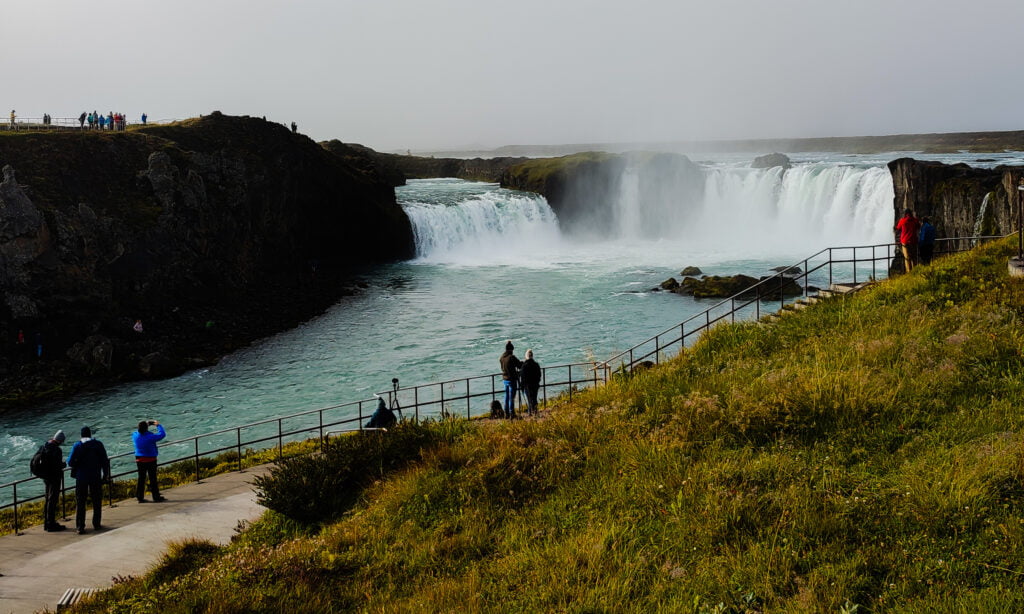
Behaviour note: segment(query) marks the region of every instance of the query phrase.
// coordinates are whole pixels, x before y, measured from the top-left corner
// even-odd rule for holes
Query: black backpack
[[[30,463],[30,470],[33,475],[40,478],[44,478],[48,477],[47,466],[47,459],[45,451],[45,444],[32,456]]]

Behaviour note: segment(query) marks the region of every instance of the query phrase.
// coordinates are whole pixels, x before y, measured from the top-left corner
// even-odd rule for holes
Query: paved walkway
[[[141,575],[160,560],[169,542],[195,537],[223,544],[227,544],[240,520],[255,520],[264,509],[256,504],[251,485],[253,478],[268,471],[270,465],[210,477],[201,483],[186,485],[166,490],[167,502],[140,504],[133,500],[124,501],[103,509],[103,531],[91,530],[91,510],[87,515],[88,534],[78,535],[74,529],[74,519],[62,522],[69,530],[53,533],[44,532],[41,525],[26,529],[23,534],[0,537],[0,613],[31,613],[45,608],[54,609],[67,588],[105,588],[110,586],[114,576]]]

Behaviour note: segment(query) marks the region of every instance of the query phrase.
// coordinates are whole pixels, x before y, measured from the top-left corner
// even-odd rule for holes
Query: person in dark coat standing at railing
[[[919,232],[918,253],[921,265],[926,265],[930,264],[933,257],[936,238],[936,230],[929,216],[925,216],[921,218],[922,225]]]
[[[102,502],[102,484],[110,479],[110,462],[104,446],[100,441],[92,437],[91,427],[86,426],[81,429],[81,439],[73,445],[66,464],[71,467],[72,477],[76,478],[76,526],[78,534],[86,534],[85,522],[86,510],[90,503],[93,510],[92,525],[95,530],[101,529]]]
[[[510,339],[508,340],[505,347],[505,351],[500,358],[500,363],[505,391],[505,401],[504,405],[505,415],[507,419],[515,418],[514,405],[517,389],[517,383],[519,379],[519,370],[522,363],[513,353],[514,347]]]
[[[66,465],[60,447],[64,442],[66,438],[63,430],[58,430],[53,437],[43,444],[37,454],[40,460],[38,469],[33,462],[33,474],[43,479],[45,486],[44,515],[44,530],[48,532],[65,530],[66,526],[56,523],[56,510],[61,491],[63,470]]]
[[[138,502],[143,503],[148,502],[145,498],[146,482],[148,477],[151,494],[154,502],[160,502],[166,499],[160,495],[157,477],[157,461],[158,453],[157,442],[165,438],[166,434],[164,427],[156,420],[139,421],[137,432],[133,432],[133,440],[138,476],[136,493]],[[151,433],[148,429],[150,425],[156,426],[156,431]]]
[[[533,349],[528,349],[525,354],[525,359],[522,364],[521,369],[521,381],[527,400],[527,413],[530,415],[536,415],[538,411],[537,404],[538,395],[542,374],[541,367],[534,359]]]

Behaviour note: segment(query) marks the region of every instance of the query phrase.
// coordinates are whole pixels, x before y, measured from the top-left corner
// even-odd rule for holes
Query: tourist
[[[48,532],[65,530],[66,526],[56,523],[56,516],[57,505],[61,492],[63,470],[66,466],[60,447],[67,438],[62,430],[58,430],[53,437],[43,444],[37,452],[32,462],[32,473],[43,480],[45,485],[44,516],[44,530]]]
[[[395,414],[387,407],[383,398],[378,398],[378,406],[368,422],[366,423],[365,428],[370,429],[385,429],[394,425],[397,421]]]
[[[936,230],[929,216],[924,216],[921,220],[921,227],[919,235],[918,252],[921,265],[926,265],[930,264],[934,253],[934,248],[936,237]]]
[[[36,354],[37,358],[41,359],[43,354],[43,336],[41,332],[36,332],[34,337],[36,350]]]
[[[917,263],[917,254],[918,232],[920,228],[920,221],[915,217],[910,209],[905,209],[903,217],[899,220],[894,228],[895,231],[899,232],[899,241],[904,259],[905,265],[905,271],[909,273]]]
[[[16,113],[14,109],[12,109],[10,115],[10,128],[13,130],[15,127]]]
[[[99,115],[97,121],[97,129],[101,131],[105,129],[105,117],[101,115]]]
[[[296,133],[297,133],[297,125],[295,121],[291,122],[291,130],[293,134]]]
[[[513,353],[514,347],[510,339],[505,346],[505,351],[500,358],[500,362],[505,392],[505,401],[504,405],[505,413],[505,417],[509,419],[515,418],[514,408],[514,404],[517,391],[517,382],[519,378],[519,370],[522,363],[519,360]]]
[[[497,400],[493,400],[490,405],[490,418],[496,419],[500,419],[504,418],[504,413],[501,402]]]
[[[86,509],[90,502],[93,510],[92,525],[95,530],[101,529],[102,502],[102,483],[110,479],[110,462],[104,446],[100,441],[92,437],[91,427],[86,426],[81,429],[81,439],[73,445],[66,464],[71,467],[71,474],[76,480],[76,527],[78,534],[86,534],[85,523]]]
[[[108,113],[108,119],[107,123],[109,131],[110,130],[114,130],[114,115],[112,111],[111,111],[109,112]]]
[[[148,502],[145,498],[146,482],[148,477],[150,490],[154,502],[160,502],[166,499],[160,495],[157,477],[157,463],[158,451],[157,442],[165,438],[166,434],[164,427],[156,420],[145,420],[139,422],[137,431],[133,433],[133,441],[137,466],[138,478],[136,494],[139,503]],[[151,433],[148,429],[151,425],[156,427],[156,431]]]
[[[527,414],[532,415],[537,415],[537,400],[542,374],[540,366],[534,359],[532,349],[528,349],[525,354],[525,359],[522,364],[521,369],[521,378],[522,384],[527,400]]]
[[[84,129],[84,125],[87,118],[87,113],[83,111],[79,117],[80,127],[80,129]]]
[[[141,121],[142,125],[146,125],[148,116],[147,115],[144,111],[141,116]]]

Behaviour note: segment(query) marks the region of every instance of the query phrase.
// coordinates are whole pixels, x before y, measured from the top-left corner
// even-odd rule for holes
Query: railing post
[[[833,257],[832,250],[831,246],[828,250],[829,258],[828,262],[829,268],[828,267],[829,273],[829,289],[834,285],[833,270]]]
[[[547,386],[546,381],[546,374],[547,370],[545,367],[542,371],[542,381],[543,399],[546,406],[547,401],[546,390]]]
[[[858,261],[857,256],[857,247],[853,247],[853,284],[856,285],[857,283],[857,265]]]
[[[419,422],[419,404],[418,395],[419,385],[414,388],[414,416],[417,423]],[[397,391],[396,396],[397,398]]]
[[[680,355],[685,348],[685,322],[680,324]]]
[[[241,442],[240,427],[236,427],[236,452],[238,456],[238,471],[242,472],[242,465]]]
[[[572,370],[572,366],[571,363],[568,367],[568,371],[569,375],[568,374],[569,392],[569,399],[571,402],[573,393]]]
[[[194,461],[195,465],[196,483],[200,482],[199,452],[198,437],[194,438],[194,448],[195,452]]]
[[[440,409],[439,414],[443,417],[446,413],[444,402],[444,383],[439,384],[440,394]]]
[[[15,535],[19,534],[18,498],[17,493],[17,482],[14,482],[12,486],[13,486],[13,497],[14,501],[13,510],[13,515],[14,525],[13,530]]]
[[[283,438],[282,419],[280,418],[277,420],[278,424],[278,453],[279,451],[278,460],[281,460],[283,457]]]
[[[471,411],[470,388],[470,379],[468,377],[465,381],[466,385],[466,403],[467,421],[471,416]]]
[[[321,452],[325,451],[324,450],[324,445],[323,422],[323,411],[322,409],[318,412],[319,424],[319,431],[318,429],[319,436],[319,440]]]
[[[660,335],[655,335],[655,364],[660,364]]]

